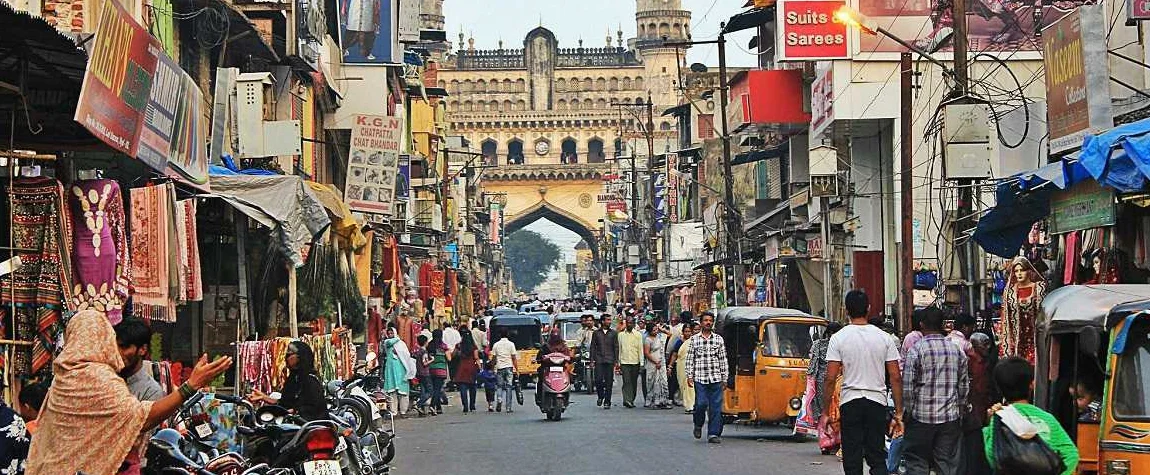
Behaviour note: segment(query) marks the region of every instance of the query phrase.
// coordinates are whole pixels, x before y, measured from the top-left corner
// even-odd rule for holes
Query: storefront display
[[[123,307],[129,295],[130,275],[130,257],[127,240],[127,225],[121,189],[116,181],[99,179],[74,182],[69,188],[68,199],[72,216],[74,234],[75,270],[73,290],[76,299],[75,310],[92,309],[106,313],[113,326],[122,320]]]
[[[1020,356],[1033,363],[1035,356],[1035,324],[1046,289],[1046,283],[1028,259],[1020,257],[1011,262],[1009,282],[1006,289],[1002,313],[1002,320],[1000,356]]]
[[[292,338],[277,338],[268,340],[238,342],[237,347],[237,364],[240,369],[240,384],[244,386],[244,392],[256,389],[268,393],[282,387],[287,377],[285,356]],[[313,335],[301,335],[299,339],[310,346],[314,353],[317,373],[322,380],[347,379],[352,377],[356,354],[349,330],[341,329],[331,334]]]

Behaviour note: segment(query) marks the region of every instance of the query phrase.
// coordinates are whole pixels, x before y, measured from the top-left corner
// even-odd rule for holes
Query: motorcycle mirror
[[[272,399],[277,400],[277,401],[282,399],[282,393],[278,392],[273,392],[267,395]]]

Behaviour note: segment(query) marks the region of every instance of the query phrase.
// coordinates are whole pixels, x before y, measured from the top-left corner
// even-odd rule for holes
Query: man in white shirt
[[[900,354],[896,344],[882,329],[868,323],[869,300],[862,290],[852,290],[845,296],[845,305],[851,323],[833,335],[830,341],[827,353],[828,366],[827,370],[824,407],[829,407],[838,375],[843,376],[840,398],[842,460],[845,475],[862,475],[864,457],[872,475],[887,475],[885,439],[888,430],[901,431],[903,407],[901,375],[899,371]],[[887,378],[892,388],[895,407],[894,419],[888,423],[887,396]]]
[[[499,340],[492,346],[491,357],[495,362],[495,368],[498,376],[497,391],[497,412],[502,412],[502,407],[506,405],[508,413],[512,413],[512,399],[514,392],[514,384],[517,371],[516,355],[517,351],[515,344],[508,339],[506,329],[499,329]]]

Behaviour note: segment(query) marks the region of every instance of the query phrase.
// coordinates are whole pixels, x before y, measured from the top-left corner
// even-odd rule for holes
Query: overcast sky
[[[502,38],[505,48],[521,48],[526,33],[541,23],[556,34],[560,47],[574,48],[581,37],[585,47],[604,47],[608,30],[613,38],[621,25],[625,40],[635,36],[635,2],[631,0],[444,0],[445,27],[449,41],[458,42],[458,35],[461,30],[469,37],[474,36],[477,49],[495,49]],[[710,40],[715,38],[719,29],[719,23],[744,10],[742,0],[682,0],[683,7],[692,12],[691,29],[693,40]],[[728,62],[730,66],[754,66],[754,55],[747,50],[747,44],[753,35],[753,29],[728,36]],[[717,67],[718,57],[714,45],[692,47],[688,54],[688,63],[698,62]]]

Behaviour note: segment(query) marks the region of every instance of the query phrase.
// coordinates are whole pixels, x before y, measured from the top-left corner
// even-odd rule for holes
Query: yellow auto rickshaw
[[[729,377],[724,397],[723,412],[728,421],[743,421],[753,423],[778,423],[793,419],[800,412],[806,381],[806,373],[812,341],[812,326],[820,334],[827,323],[826,319],[813,316],[797,310],[767,307],[729,307],[718,311],[714,330],[723,337],[726,346],[729,368]]]
[[[1130,475],[1150,473],[1150,285],[1090,285],[1063,287],[1050,292],[1042,302],[1042,313],[1038,319],[1034,403],[1053,414],[1076,442],[1080,457],[1078,474]],[[1094,394],[1102,404],[1096,419],[1090,411],[1082,412],[1076,401],[1081,394],[1084,404]]]
[[[539,364],[536,360],[539,352],[538,348],[542,341],[541,329],[542,325],[537,317],[523,315],[495,316],[491,321],[489,329],[489,339],[493,345],[499,338],[502,330],[506,330],[508,339],[514,343],[517,350],[516,360],[517,374],[523,384],[532,381],[538,370]]]

